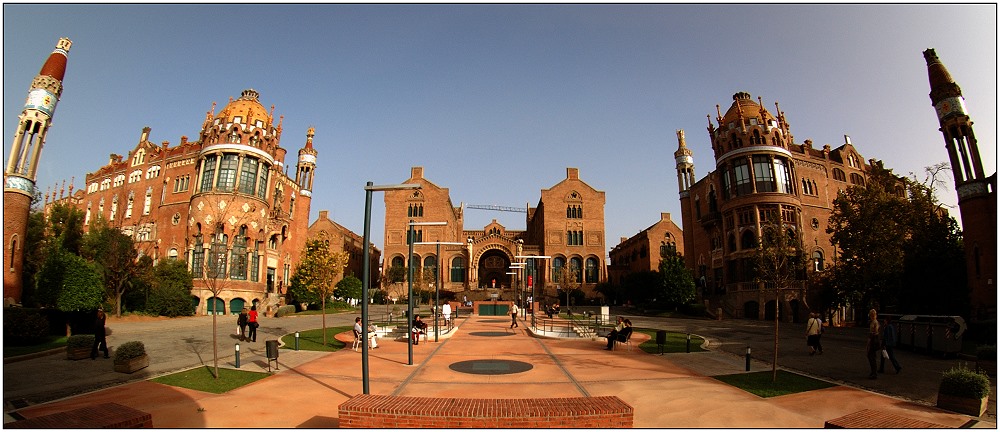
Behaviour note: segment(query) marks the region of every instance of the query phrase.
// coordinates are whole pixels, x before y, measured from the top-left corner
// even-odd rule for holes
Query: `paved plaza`
[[[744,359],[718,351],[656,355],[636,349],[602,350],[605,341],[533,338],[522,321],[520,329],[509,329],[509,318],[474,316],[458,320],[455,331],[435,344],[434,337],[413,347],[413,365],[409,365],[406,341],[381,340],[378,349],[369,351],[371,394],[406,396],[481,398],[547,398],[616,395],[634,408],[635,427],[672,428],[822,428],[825,421],[868,408],[952,427],[996,427],[964,415],[939,410],[930,406],[842,385],[830,388],[764,399],[725,384],[710,376],[743,372]],[[117,402],[152,414],[155,428],[246,427],[338,427],[338,405],[362,392],[361,354],[349,347],[334,353],[282,350],[273,376],[220,395],[167,386],[144,380],[131,382],[20,409],[17,414],[30,418],[103,402]],[[255,371],[267,370],[262,339],[244,350],[241,369]],[[752,370],[768,370],[770,365],[754,362]],[[231,356],[221,366],[234,368]],[[636,345],[646,335],[636,334]],[[7,381],[4,400],[9,403]]]

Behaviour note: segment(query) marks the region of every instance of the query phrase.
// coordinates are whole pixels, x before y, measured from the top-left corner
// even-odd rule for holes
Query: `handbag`
[[[889,355],[886,349],[882,349],[881,352],[882,357],[886,359],[889,359]]]

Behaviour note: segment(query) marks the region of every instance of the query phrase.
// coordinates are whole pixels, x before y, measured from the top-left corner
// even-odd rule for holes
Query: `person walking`
[[[822,355],[822,349],[819,340],[822,327],[822,324],[819,320],[817,313],[810,313],[810,317],[807,322],[806,337],[807,335],[807,345],[810,349],[809,354],[810,356],[814,355],[817,351]]]
[[[258,318],[258,313],[255,305],[251,307],[251,308],[248,314],[248,322],[249,332],[246,338],[252,342],[256,342],[257,328],[259,327]]]
[[[99,307],[96,314],[96,318],[94,324],[94,342],[92,348],[91,356],[92,360],[96,359],[99,350],[104,351],[104,358],[109,358],[109,351],[106,339],[106,315],[102,308]]]
[[[877,367],[876,360],[881,350],[880,331],[880,326],[877,317],[877,312],[874,308],[869,311],[868,317],[869,319],[869,331],[866,348],[866,353],[870,369],[869,379],[877,379]]]
[[[240,312],[238,316],[237,322],[239,330],[239,337],[242,342],[246,339],[246,328],[248,324],[249,318],[248,314],[248,310],[245,306]]]
[[[441,312],[444,319],[444,323],[446,327],[450,324],[452,309],[449,302],[446,302],[442,305]]]
[[[883,319],[882,326],[882,353],[878,373],[884,373],[886,360],[888,358],[895,369],[896,374],[899,374],[902,368],[894,356],[894,348],[897,343],[896,326],[888,319]]]
[[[517,316],[519,312],[518,306],[513,302],[511,302],[510,312],[512,320],[510,328],[520,327],[519,326],[517,322]]]

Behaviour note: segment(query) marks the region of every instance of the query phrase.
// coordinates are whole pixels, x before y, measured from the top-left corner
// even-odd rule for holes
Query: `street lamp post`
[[[453,245],[464,246],[466,243],[454,242],[446,242],[436,241],[434,242],[418,242],[415,244],[427,245],[432,244],[436,245],[437,274],[435,284],[435,306],[434,311],[435,333],[435,342],[438,342],[439,338],[438,313],[438,309],[440,306],[439,290],[441,285],[443,285],[443,275],[440,270],[441,266],[440,245]]]
[[[534,288],[535,284],[533,279],[531,288],[532,290],[531,300],[532,316],[532,325],[534,328],[535,320],[535,309],[534,305],[535,295]],[[525,255],[521,256],[515,256],[515,258],[520,259],[531,259],[533,264],[535,259],[550,259],[552,256],[530,255]],[[534,265],[530,266],[534,269],[535,267]]]
[[[522,317],[526,318],[526,310],[525,303],[526,299],[523,291],[520,284],[524,277],[519,277],[517,271],[522,271],[524,268],[524,263],[511,263],[509,266],[511,270],[515,271],[512,273],[507,273],[515,275],[515,279],[514,288],[516,290],[520,305],[522,309]]]
[[[407,190],[418,189],[422,188],[420,184],[408,184],[386,185],[375,186],[370,180],[364,188],[366,193],[363,241],[363,271],[362,308],[361,312],[362,318],[362,328],[367,329],[369,325],[368,309],[370,282],[370,236],[372,193],[376,191]],[[364,337],[361,344],[362,350],[362,364],[363,394],[370,394],[369,381],[368,344],[368,338]]]
[[[409,254],[407,261],[408,309],[408,338],[408,365],[413,365],[413,339],[412,335],[413,321],[413,292],[412,288],[413,270],[413,251],[416,240],[415,233],[413,229],[414,226],[434,226],[447,225],[447,222],[416,222],[411,219],[408,224],[408,232]]]

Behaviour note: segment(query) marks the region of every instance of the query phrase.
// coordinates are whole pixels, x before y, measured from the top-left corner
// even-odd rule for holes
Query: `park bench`
[[[61,412],[35,417],[4,424],[4,428],[45,429],[57,428],[62,429],[92,429],[115,428],[153,428],[151,414],[115,403],[104,403]]]
[[[875,410],[866,409],[837,418],[825,421],[824,428],[848,428],[871,429],[890,429],[913,428],[927,429],[932,428],[947,428],[942,425]]]

